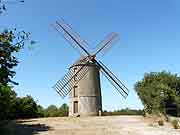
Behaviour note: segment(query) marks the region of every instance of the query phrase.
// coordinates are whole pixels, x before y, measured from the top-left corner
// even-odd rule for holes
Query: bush
[[[104,110],[103,112],[103,116],[107,116],[118,115],[143,115],[143,110],[136,110],[127,108],[125,109],[110,111]]]
[[[159,120],[158,122],[159,126],[164,126],[164,121],[163,120]]]
[[[180,103],[180,77],[175,74],[170,73],[170,72],[163,71],[161,72],[156,72],[146,73],[141,81],[138,81],[135,85],[135,89],[145,108],[145,112],[152,115],[162,113],[171,115],[176,116],[178,116],[179,113],[176,112],[180,111],[178,108],[179,108],[178,104]],[[168,108],[172,108],[171,110]]]
[[[63,117],[68,116],[68,105],[67,104],[63,104],[60,108],[58,108],[54,105],[50,105],[49,107],[44,110],[44,117]]]
[[[180,129],[180,121],[179,121],[176,119],[172,121],[172,126],[173,124],[174,129]]]

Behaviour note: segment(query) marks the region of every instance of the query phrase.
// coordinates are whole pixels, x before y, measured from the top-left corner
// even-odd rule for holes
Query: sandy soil
[[[167,123],[166,122],[164,126],[158,126],[158,124],[151,121],[147,120],[140,116],[108,116],[104,117],[97,117],[75,118],[44,118],[38,119],[20,120],[16,122],[19,123],[16,127],[20,132],[19,135],[24,135],[22,134],[29,135],[180,135],[180,130],[176,130],[174,129]]]

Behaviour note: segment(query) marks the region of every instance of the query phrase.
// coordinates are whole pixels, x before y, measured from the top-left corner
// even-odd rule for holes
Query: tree
[[[11,79],[15,76],[16,72],[14,71],[14,67],[16,67],[19,63],[18,59],[15,55],[23,48],[26,40],[29,40],[30,33],[28,32],[22,31],[18,31],[15,29],[11,29],[13,30],[8,30],[0,31],[0,120],[5,119],[11,119],[23,117],[36,117],[38,110],[37,104],[36,103],[31,96],[23,97],[25,98],[20,98],[16,97],[16,93],[12,89],[12,84],[18,85],[16,84],[19,84]],[[2,14],[5,10],[6,12],[6,5],[9,2],[17,3],[18,2],[24,2],[23,0],[11,1],[6,1],[0,0],[0,14]],[[31,45],[35,43],[35,41],[30,41]]]
[[[59,109],[54,105],[51,105],[47,107],[44,111],[44,116],[47,117],[63,117],[68,116],[68,105],[67,104],[63,104]]]
[[[58,109],[55,105],[51,105],[46,109],[45,110],[45,117],[57,117],[58,115]]]
[[[32,97],[28,95],[26,97],[20,98],[18,103],[19,109],[19,117],[24,118],[30,118],[37,117],[38,115],[38,107],[36,103]]]
[[[25,41],[29,39],[30,33],[27,33],[23,31],[17,32],[15,28],[14,30],[5,30],[4,32],[0,33],[0,83],[3,85],[7,85],[8,83],[19,84],[11,80],[15,75],[16,72],[13,69],[14,67],[18,65],[19,61],[18,60],[16,56],[15,58],[15,53],[19,52],[24,46],[25,42]],[[35,41],[31,41],[31,44],[35,43],[33,42]]]
[[[161,113],[166,113],[166,112],[170,107],[171,109],[173,104],[174,104],[178,105],[180,102],[180,77],[177,76],[177,74],[172,74],[169,72],[163,71],[161,72],[156,72],[146,73],[141,81],[138,81],[135,85],[135,89],[145,108],[144,108],[147,113],[151,114],[156,113],[154,114]],[[177,110],[174,110],[174,112],[177,112]]]
[[[38,117],[45,117],[45,111],[43,107],[39,105],[37,106],[38,110]]]
[[[64,103],[59,109],[59,116],[61,117],[68,116],[69,109],[68,105]]]
[[[4,85],[0,84],[0,120],[11,119],[9,118],[13,117],[13,114],[11,113],[13,110],[13,106],[16,100],[16,93],[10,89],[12,88],[8,86],[2,86]]]
[[[12,85],[9,84],[15,84],[17,85],[19,83],[14,82],[12,79],[15,75],[16,72],[13,69],[14,67],[18,65],[19,61],[18,60],[16,56],[15,58],[15,54],[19,52],[24,46],[26,40],[29,40],[30,33],[27,33],[23,31],[17,32],[16,29],[12,29],[14,30],[6,30],[1,33],[0,34],[0,119],[9,119],[14,117],[15,115],[14,116],[15,109],[14,111],[16,100],[16,94],[12,89]],[[36,42],[32,41],[31,40],[31,44],[33,44]]]

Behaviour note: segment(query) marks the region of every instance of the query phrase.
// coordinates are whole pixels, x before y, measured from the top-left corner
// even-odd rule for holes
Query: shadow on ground
[[[0,135],[32,135],[36,134],[40,132],[45,132],[49,130],[52,130],[52,128],[44,124],[30,124],[27,122],[31,122],[35,120],[30,120],[26,121],[20,120],[22,121],[11,121],[7,123],[9,124],[7,124],[2,127],[0,127]]]

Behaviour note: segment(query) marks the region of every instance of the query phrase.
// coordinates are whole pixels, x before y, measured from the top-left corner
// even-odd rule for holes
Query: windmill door
[[[78,113],[78,101],[74,101],[74,113]]]

